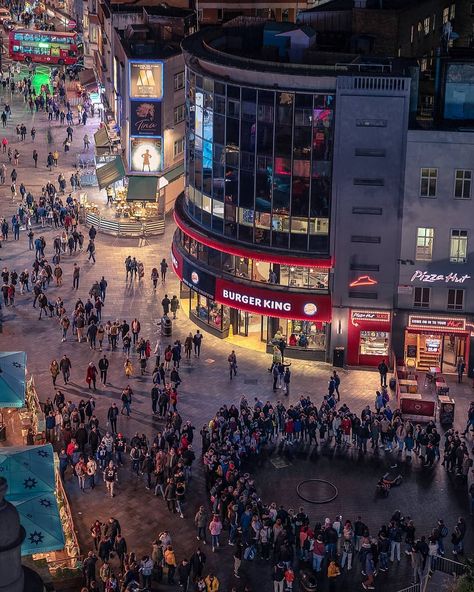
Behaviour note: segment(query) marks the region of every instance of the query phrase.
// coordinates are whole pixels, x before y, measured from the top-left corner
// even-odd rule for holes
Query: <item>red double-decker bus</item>
[[[11,59],[17,61],[33,62],[50,64],[69,65],[75,64],[78,59],[78,41],[77,34],[64,32],[31,30],[27,29],[12,30],[9,34],[9,54]]]

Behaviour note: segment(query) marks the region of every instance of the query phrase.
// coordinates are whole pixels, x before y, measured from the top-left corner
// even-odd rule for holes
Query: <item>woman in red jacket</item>
[[[90,362],[87,369],[86,377],[86,381],[88,384],[89,389],[91,389],[91,382],[93,386],[93,390],[96,390],[96,380],[98,372],[97,368],[96,367],[93,362]]]

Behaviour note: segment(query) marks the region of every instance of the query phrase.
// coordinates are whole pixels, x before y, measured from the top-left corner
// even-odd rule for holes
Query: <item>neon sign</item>
[[[374,279],[367,275],[363,275],[358,278],[350,283],[348,287],[369,286],[378,284],[378,281]]]

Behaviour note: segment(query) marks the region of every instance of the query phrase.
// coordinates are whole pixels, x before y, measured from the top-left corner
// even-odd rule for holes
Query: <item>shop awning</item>
[[[108,186],[125,177],[125,169],[123,161],[121,156],[116,156],[114,159],[102,166],[96,169],[96,173],[98,184],[100,189],[103,189]]]
[[[163,175],[169,184],[170,183],[171,183],[180,177],[184,174],[184,163],[181,164],[171,169]]]
[[[130,176],[128,179],[127,201],[156,201],[157,186],[158,178],[157,176]]]
[[[26,364],[26,352],[0,352],[0,408],[16,408],[23,407],[25,403],[25,386]]]
[[[94,140],[96,147],[101,148],[110,147],[110,141],[108,133],[106,128],[104,127],[98,130],[98,131],[94,133]]]
[[[26,499],[10,502],[17,508],[20,518],[20,523],[26,531],[26,535],[21,548],[21,554],[24,556],[39,553],[44,553],[63,549],[65,545],[64,535],[57,502],[54,492],[49,492],[30,499]]]
[[[50,444],[41,446],[10,447],[0,449],[0,473],[6,478],[8,485],[6,499],[16,506],[20,516],[20,522],[26,532],[26,536],[22,546],[22,555],[47,552],[64,548],[65,542],[58,506],[55,494],[55,479],[54,454],[52,446]]]
[[[86,87],[97,85],[96,77],[93,69],[85,69],[79,72],[79,81],[81,85],[81,86]]]

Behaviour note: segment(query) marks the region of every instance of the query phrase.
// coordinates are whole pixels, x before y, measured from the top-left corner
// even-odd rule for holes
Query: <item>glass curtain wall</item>
[[[303,252],[308,251],[327,254],[329,250],[329,213],[330,209],[334,96],[330,94],[309,94],[251,88],[228,84],[195,74],[188,69],[186,82],[188,139],[186,149],[186,201],[189,214],[200,224],[216,233],[248,243]]]

